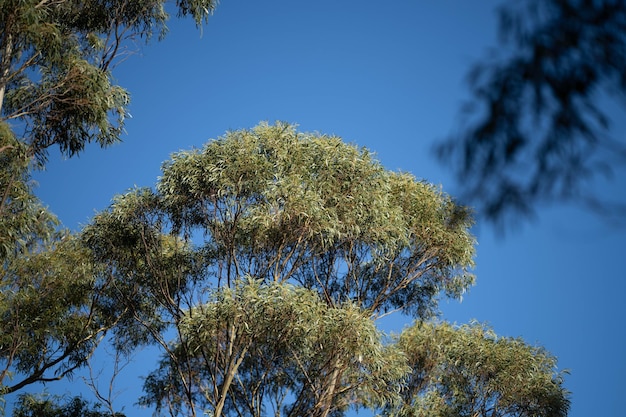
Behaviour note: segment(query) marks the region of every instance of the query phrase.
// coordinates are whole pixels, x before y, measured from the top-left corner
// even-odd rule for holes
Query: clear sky
[[[125,142],[103,151],[92,145],[79,157],[64,161],[53,151],[47,171],[36,175],[39,186],[36,192],[65,225],[75,230],[109,205],[112,197],[134,186],[154,186],[162,164],[173,151],[198,147],[228,130],[253,127],[261,121],[285,121],[299,124],[301,130],[340,135],[346,141],[370,148],[388,169],[406,171],[440,185],[454,196],[456,186],[449,172],[435,160],[431,151],[433,144],[457,127],[460,105],[468,93],[463,79],[470,65],[496,43],[495,1],[425,0],[355,1],[223,0],[200,33],[190,20],[170,20],[170,33],[164,41],[143,46],[114,70],[119,83],[130,91],[132,98]],[[443,319],[464,324],[473,319],[490,323],[499,335],[521,337],[530,343],[542,345],[559,358],[559,367],[571,370],[565,386],[573,392],[571,417],[624,415],[622,397],[626,384],[625,292],[626,288],[626,228],[614,228],[588,213],[572,207],[543,208],[536,221],[500,239],[489,225],[478,224],[475,231],[479,243],[476,268],[477,284],[461,302],[442,302]],[[116,387],[123,392],[116,405],[130,415],[151,415],[132,406],[142,381],[136,375],[147,375],[157,358],[141,353]],[[626,196],[625,170],[620,171],[608,193]],[[50,392],[70,392],[83,382],[76,381],[47,386]],[[397,318],[384,324],[399,331],[404,322]],[[624,124],[615,136],[624,138]]]

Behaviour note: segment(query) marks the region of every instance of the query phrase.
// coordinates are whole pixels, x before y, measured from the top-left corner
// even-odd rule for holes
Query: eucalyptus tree
[[[206,235],[203,250],[214,258],[211,274],[217,286],[231,286],[236,278],[248,275],[266,280],[282,282],[289,280],[316,291],[332,306],[351,300],[375,316],[394,308],[424,318],[434,311],[439,292],[458,298],[474,281],[471,272],[474,239],[470,233],[471,218],[467,209],[458,205],[438,188],[407,174],[387,171],[367,150],[344,144],[340,138],[297,133],[293,126],[279,123],[273,126],[262,124],[254,129],[231,132],[219,140],[210,142],[202,150],[177,153],[163,167],[163,174],[157,186],[159,202],[175,233],[190,237],[198,231]]]
[[[168,412],[173,415],[188,415],[194,407],[206,410],[213,415],[267,415],[316,416],[337,415],[357,404],[372,406],[399,402],[398,385],[408,370],[402,355],[393,345],[385,345],[381,334],[367,312],[351,302],[332,308],[314,291],[301,287],[273,281],[267,283],[249,278],[237,281],[235,289],[225,286],[213,291],[205,302],[188,310],[179,325],[183,336],[172,355],[165,356],[157,369],[147,377],[141,404],[156,405],[157,412]]]
[[[489,327],[477,324],[454,326],[447,323],[417,323],[402,332],[397,339],[397,347],[405,354],[411,370],[401,390],[401,406],[388,406],[385,415],[398,417],[455,416],[523,417],[540,416],[561,417],[566,416],[569,409],[569,394],[563,386],[564,371],[557,371],[556,358],[542,348],[529,345],[519,339],[497,337]]]
[[[30,154],[43,161],[50,146],[58,146],[63,153],[71,156],[83,150],[86,143],[94,141],[104,146],[120,141],[129,95],[123,88],[114,83],[111,70],[129,51],[130,42],[142,38],[148,41],[154,33],[161,37],[165,35],[168,15],[165,9],[165,0],[118,0],[114,1],[92,0],[6,0],[0,3],[0,121],[9,122],[19,140],[27,146]],[[179,15],[192,16],[198,25],[205,21],[217,3],[213,0],[177,0],[176,5]]]
[[[84,365],[102,336],[123,314],[102,301],[110,280],[92,263],[89,251],[76,237],[60,229],[56,217],[45,208],[33,193],[30,174],[35,165],[44,163],[50,147],[57,146],[63,154],[71,156],[83,150],[86,144],[93,141],[105,146],[120,140],[129,97],[127,92],[113,82],[112,68],[123,59],[132,41],[165,35],[167,17],[163,0],[121,1],[83,0],[7,0],[0,2],[0,262],[0,394],[16,392],[34,383],[58,380]],[[193,17],[197,25],[206,20],[216,3],[209,0],[177,0],[176,6],[180,15]]]
[[[9,256],[15,256],[26,249],[32,241],[48,237],[57,224],[55,217],[44,208],[33,192],[30,180],[29,159],[26,146],[16,139],[7,124],[0,122],[0,189],[2,193],[0,197],[0,260],[4,263]]]
[[[0,272],[0,396],[16,392],[34,383],[59,380],[85,364],[104,333],[117,321],[98,300],[111,281],[97,273],[97,265],[93,264],[89,250],[75,237],[66,231],[58,229],[58,221],[33,194],[30,183],[29,156],[25,145],[14,138],[4,122],[0,127],[0,144],[4,149],[0,154],[0,185],[4,193],[0,202],[0,261],[2,265]]]
[[[14,407],[12,414],[13,417],[126,417],[121,413],[114,413],[102,410],[97,405],[92,406],[86,401],[80,397],[67,398],[55,396],[38,396],[30,394],[21,394]]]
[[[387,171],[368,150],[344,143],[339,137],[298,132],[292,124],[262,124],[250,130],[232,131],[199,149],[178,152],[165,162],[156,189],[136,189],[117,197],[109,209],[97,215],[83,231],[83,239],[106,275],[113,278],[110,306],[128,311],[114,331],[120,350],[151,344],[161,346],[163,355],[158,367],[146,378],[141,404],[155,406],[158,414],[183,415],[233,415],[338,416],[361,407],[394,413],[413,406],[409,394],[430,399],[423,390],[409,391],[415,372],[426,372],[436,379],[441,367],[425,368],[410,348],[420,349],[420,342],[409,338],[414,330],[393,341],[376,329],[375,319],[397,310],[422,323],[437,313],[437,301],[444,296],[458,298],[473,284],[472,268],[474,251],[470,213],[435,186],[405,173]],[[479,345],[469,348],[464,358],[470,361],[484,349]],[[527,348],[531,358],[540,353]],[[521,365],[531,368],[533,361]]]

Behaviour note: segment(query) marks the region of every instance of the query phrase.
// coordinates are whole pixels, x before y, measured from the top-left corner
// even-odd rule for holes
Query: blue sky
[[[103,151],[92,145],[78,158],[63,160],[53,151],[46,171],[36,175],[39,196],[67,227],[77,229],[110,203],[113,196],[135,186],[154,186],[162,164],[173,151],[198,147],[228,130],[253,127],[261,121],[285,121],[299,124],[300,130],[336,134],[350,142],[370,148],[388,169],[406,171],[440,185],[453,196],[457,187],[446,167],[439,165],[431,151],[433,144],[457,128],[459,109],[468,92],[463,79],[470,65],[496,43],[495,1],[418,1],[324,0],[313,2],[287,0],[249,1],[223,0],[202,31],[196,30],[191,20],[170,20],[170,33],[164,41],[143,46],[114,70],[119,83],[130,91],[132,98],[124,142]],[[443,319],[464,324],[473,319],[490,323],[499,335],[518,337],[543,346],[559,358],[559,367],[571,370],[565,386],[573,392],[571,417],[594,415],[615,416],[623,414],[621,396],[626,384],[626,339],[623,322],[626,311],[622,297],[626,289],[626,229],[613,227],[577,207],[542,207],[536,221],[500,239],[489,225],[478,224],[475,230],[478,239],[477,284],[465,297],[462,303],[442,301]],[[141,382],[136,375],[150,372],[155,358],[141,354],[116,386],[124,392],[116,404],[130,415],[151,415],[148,411],[137,412],[132,405]],[[608,195],[626,197],[625,170],[619,171],[612,186],[596,185]],[[51,392],[74,391],[81,380],[48,386]],[[398,318],[384,324],[400,331],[404,322]],[[615,131],[616,137],[624,138],[624,124]]]

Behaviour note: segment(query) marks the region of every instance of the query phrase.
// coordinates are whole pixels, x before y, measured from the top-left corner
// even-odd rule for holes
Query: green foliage
[[[268,414],[266,408],[284,409],[286,415],[321,415],[330,411],[343,410],[367,396],[370,402],[381,404],[397,399],[398,393],[393,391],[393,382],[397,383],[406,371],[403,359],[392,347],[383,345],[380,333],[366,313],[353,303],[331,308],[313,291],[280,283],[261,284],[258,280],[237,281],[235,289],[223,288],[212,292],[208,302],[188,311],[180,326],[182,341],[176,353],[176,365],[184,364],[183,375],[197,406],[214,410],[226,409],[228,413],[259,416]],[[157,412],[167,406],[179,413],[184,403],[180,390],[165,389],[177,376],[172,357],[162,361],[162,367],[147,378],[145,404],[157,404]]]
[[[393,416],[449,415],[538,416],[563,416],[570,406],[553,358],[543,351],[513,339],[498,339],[481,326],[454,327],[423,321],[437,312],[437,299],[442,296],[459,297],[472,283],[474,240],[469,231],[471,215],[437,188],[406,174],[387,171],[367,150],[343,143],[338,137],[296,132],[294,125],[263,123],[253,129],[230,132],[199,150],[179,152],[165,163],[155,191],[145,188],[135,189],[115,198],[110,208],[96,216],[74,243],[97,267],[85,274],[100,283],[97,308],[115,320],[113,331],[116,347],[125,353],[145,344],[159,345],[163,352],[159,366],[146,377],[141,405],[155,406],[157,414],[183,415],[246,416],[280,415],[324,417],[344,415],[348,410],[364,407]],[[397,339],[389,340],[376,327],[374,320],[392,309],[417,317],[419,323],[403,332]],[[16,276],[36,276],[32,271],[20,272]],[[72,293],[53,281],[53,287]],[[39,265],[58,264],[47,259]]]
[[[100,410],[98,405],[90,406],[85,400],[80,397],[75,397],[68,399],[60,397],[49,397],[35,396],[31,394],[22,394],[19,397],[12,414],[13,417],[126,417],[121,413],[112,413]]]
[[[109,209],[97,215],[82,232],[82,239],[108,275],[116,281],[108,303],[120,312],[116,334],[119,346],[128,349],[148,342],[162,346],[164,356],[158,369],[147,378],[142,403],[156,405],[159,412],[193,415],[202,407],[217,415],[264,415],[271,408],[288,415],[340,415],[350,407],[379,407],[399,401],[399,382],[408,370],[402,354],[377,331],[372,319],[394,308],[423,318],[435,313],[440,295],[458,297],[474,282],[471,273],[474,240],[469,232],[470,214],[437,188],[406,174],[387,171],[367,150],[343,143],[339,137],[300,133],[291,124],[260,125],[251,130],[233,131],[197,150],[181,152],[165,163],[156,190],[136,189],[116,198]],[[166,338],[174,330],[174,341]]]
[[[165,36],[168,16],[164,8],[164,0],[132,0],[115,1],[89,0],[45,1],[35,0],[6,0],[0,4],[0,121],[14,121],[13,129],[19,129],[20,141],[27,145],[30,155],[34,155],[42,163],[50,146],[58,146],[63,153],[71,156],[83,150],[86,144],[94,141],[105,147],[120,140],[130,95],[125,90],[113,83],[111,68],[126,54],[128,41],[139,38],[150,39],[155,32],[161,37]],[[191,15],[198,25],[205,21],[216,5],[215,0],[177,0],[176,5],[181,16]]]
[[[190,307],[197,300],[193,293],[203,290],[196,285],[201,280],[206,264],[202,252],[194,251],[190,243],[163,232],[165,220],[160,212],[158,198],[151,190],[137,189],[116,198],[110,209],[96,216],[90,225],[84,228],[80,239],[89,247],[94,258],[104,270],[103,274],[115,280],[115,284],[103,299],[118,318],[119,322],[115,330],[117,348],[129,349],[155,341],[154,336],[179,320],[185,309]]]
[[[128,41],[167,34],[164,0],[9,0],[0,2],[0,256],[0,393],[14,393],[33,383],[59,380],[85,365],[105,334],[111,331],[116,348],[125,354],[145,344],[160,345],[163,355],[158,368],[147,377],[141,402],[173,415],[239,415],[340,416],[352,408],[365,407],[392,415],[562,416],[569,406],[551,355],[514,339],[497,339],[481,327],[420,324],[406,330],[397,340],[389,340],[376,328],[374,319],[396,309],[421,320],[436,314],[440,296],[459,297],[473,284],[474,239],[470,233],[471,214],[438,188],[408,174],[387,171],[367,150],[346,144],[338,137],[297,132],[295,126],[280,123],[231,132],[197,150],[176,153],[165,165],[155,190],[136,189],[116,198],[110,208],[97,216],[77,237],[59,229],[56,220],[32,193],[29,174],[34,160],[43,163],[51,146],[72,157],[93,141],[105,147],[120,140],[130,95],[113,81],[112,68],[123,59]],[[122,417],[117,413],[100,411],[80,398],[46,398],[20,394],[13,416]],[[198,26],[206,20],[217,3],[213,0],[176,0],[179,16],[191,16]]]
[[[28,152],[25,145],[16,140],[5,122],[0,122],[0,188],[3,194],[0,203],[0,299],[0,385],[3,394],[14,392],[36,382],[58,380],[85,364],[103,333],[114,324],[116,319],[98,305],[98,294],[108,285],[108,281],[98,274],[90,253],[75,237],[62,230],[57,230],[58,221],[41,203],[31,189]]]
[[[123,58],[128,42],[138,38],[150,39],[153,34],[166,35],[164,0],[116,1],[90,0],[7,0],[0,2],[0,263],[0,387],[3,394],[17,391],[32,383],[58,380],[84,365],[102,337],[117,321],[128,320],[129,312],[117,306],[112,294],[121,290],[110,288],[111,274],[92,262],[94,257],[81,241],[64,231],[58,230],[58,221],[33,194],[29,171],[43,163],[51,146],[58,146],[62,153],[71,156],[83,150],[87,143],[94,142],[107,146],[120,140],[129,99],[128,93],[113,83],[111,69]],[[178,0],[176,5],[181,16],[191,15],[198,25],[206,20],[217,2],[209,0]]]
[[[405,404],[398,409],[388,408],[387,416],[483,416],[502,417],[506,416],[527,417],[535,416],[556,417],[566,416],[569,408],[569,395],[563,387],[563,374],[556,371],[556,359],[543,349],[525,344],[522,340],[509,338],[497,338],[490,329],[480,325],[467,325],[456,327],[446,323],[433,324],[417,323],[402,332],[397,341],[399,349],[405,353],[412,371],[402,392]]]
[[[164,329],[170,323],[177,323],[182,311],[194,305],[194,300],[202,299],[202,291],[214,286],[231,286],[236,279],[246,275],[266,281],[292,281],[319,292],[330,306],[350,301],[376,315],[393,308],[424,316],[434,313],[440,292],[457,297],[474,281],[468,270],[472,264],[474,241],[468,230],[471,221],[466,211],[437,189],[408,175],[388,172],[364,150],[342,143],[339,138],[297,133],[293,126],[263,124],[251,131],[230,132],[225,138],[208,143],[203,151],[180,152],[164,165],[164,173],[155,192],[145,189],[134,190],[116,198],[110,209],[98,215],[83,232],[83,238],[96,257],[117,278],[116,288],[121,289],[114,304],[127,308],[142,324],[138,327],[127,321],[125,340],[145,344],[151,337],[147,328]]]
[[[85,246],[68,232],[58,229],[58,221],[41,203],[31,189],[28,148],[16,139],[5,122],[0,122],[0,189],[2,193],[0,203],[0,300],[0,393],[6,394],[18,391],[33,383],[59,380],[85,364],[103,335],[116,321],[106,306],[99,304],[99,297],[109,283],[105,277],[97,273],[97,268],[92,262],[93,257]]]
[[[366,150],[343,143],[339,137],[298,133],[294,126],[280,123],[273,125],[261,124],[253,129],[230,132],[223,138],[210,142],[201,150],[179,152],[164,164],[162,176],[157,186],[163,208],[171,220],[174,232],[182,231],[185,237],[199,231],[205,235],[205,250],[215,255],[217,285],[229,285],[234,278],[245,275],[276,281],[291,280],[319,291],[330,304],[351,300],[374,313],[396,309],[424,316],[435,312],[437,295],[443,291],[454,297],[460,296],[474,280],[468,270],[472,265],[474,239],[467,231],[472,222],[466,208],[458,206],[440,190],[407,174],[389,172]]]
[[[46,239],[50,237],[58,223],[55,217],[45,209],[34,195],[31,188],[27,153],[23,144],[16,140],[6,123],[0,121],[0,193],[0,255],[0,262],[5,263],[9,258],[18,256],[42,239]]]
[[[89,251],[73,236],[59,232],[53,238],[42,242],[17,256],[5,260],[0,278],[0,360],[0,382],[4,393],[15,392],[32,383],[58,380],[71,373],[78,367],[85,365],[103,334],[114,324],[115,320],[98,302],[98,298],[108,285],[108,281],[99,279]]]

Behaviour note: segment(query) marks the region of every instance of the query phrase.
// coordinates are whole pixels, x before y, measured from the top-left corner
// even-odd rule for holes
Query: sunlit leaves
[[[322,292],[330,303],[350,299],[357,300],[362,307],[377,311],[395,308],[426,315],[433,311],[433,301],[442,290],[457,297],[474,281],[468,270],[472,264],[474,240],[467,230],[472,221],[466,209],[458,206],[438,189],[409,175],[387,171],[367,150],[343,143],[339,137],[300,133],[291,125],[278,123],[274,125],[261,124],[253,129],[230,132],[222,138],[208,143],[203,149],[176,153],[163,167],[163,174],[157,186],[164,210],[170,215],[174,229],[188,235],[198,230],[206,235],[208,243],[224,256],[219,260],[226,266],[218,275],[224,283],[243,274],[281,281],[291,279]]]
[[[5,392],[13,392],[35,382],[57,380],[85,364],[103,333],[111,327],[117,319],[100,308],[97,300],[109,282],[100,280],[88,250],[74,237],[66,233],[40,242],[21,254],[5,261],[0,279],[0,314],[2,318],[0,325],[0,383],[5,385]],[[6,379],[11,371],[14,380],[9,383]]]
[[[155,32],[161,37],[166,31],[167,14],[162,0],[109,1],[105,0],[69,1],[8,0],[0,2],[0,261],[3,268],[0,278],[0,365],[0,384],[5,384],[10,374],[16,378],[12,385],[2,387],[2,393],[16,391],[34,382],[60,379],[85,363],[101,336],[116,322],[127,324],[132,315],[128,308],[129,303],[117,303],[121,293],[126,301],[138,292],[131,283],[119,281],[111,288],[112,270],[121,271],[133,267],[145,279],[149,272],[162,267],[161,274],[170,274],[172,265],[180,266],[183,261],[171,261],[181,253],[176,249],[178,240],[159,235],[153,239],[163,249],[148,268],[149,257],[143,257],[143,266],[129,258],[112,266],[112,251],[104,253],[103,246],[92,245],[94,253],[83,245],[89,238],[79,240],[65,232],[58,232],[56,218],[43,207],[31,190],[30,169],[45,162],[49,148],[55,146],[65,155],[72,156],[82,151],[88,142],[96,142],[104,147],[120,141],[130,95],[114,83],[111,71],[127,51],[128,42],[140,38],[149,39]],[[177,1],[181,14],[192,16],[198,24],[206,19],[217,3],[210,0]],[[188,281],[174,281],[189,274],[182,272],[159,288],[161,294],[169,295]],[[126,238],[136,237],[127,226],[117,233],[118,238],[126,230]],[[108,262],[94,263],[106,257]]]
[[[407,370],[403,355],[380,334],[371,319],[393,308],[424,317],[436,312],[437,298],[445,294],[456,298],[474,282],[470,273],[475,243],[469,231],[471,216],[439,189],[408,174],[387,171],[368,150],[346,144],[338,137],[298,132],[294,125],[263,123],[250,130],[233,131],[197,150],[178,152],[165,165],[155,191],[139,188],[116,198],[109,209],[97,215],[82,233],[83,239],[115,281],[118,293],[111,296],[127,312],[116,331],[121,347],[153,342],[162,346],[164,356],[159,368],[147,378],[144,402],[175,413],[193,414],[198,406],[210,408],[216,415],[242,412],[260,416],[268,406],[297,415],[328,415],[355,406],[379,407],[399,400],[399,381]],[[168,329],[177,331],[173,343],[167,340]]]
[[[181,344],[177,349],[177,364],[170,359],[162,362],[162,367],[147,378],[145,404],[156,404],[158,409],[172,407],[179,409],[182,405],[180,390],[164,390],[168,382],[177,377],[173,364],[185,366],[179,377],[188,378],[185,385],[193,387],[193,395],[199,406],[249,415],[264,415],[272,408],[296,415],[320,415],[329,410],[342,410],[361,401],[373,405],[399,400],[398,393],[392,388],[406,372],[404,357],[394,352],[393,346],[383,346],[381,335],[366,313],[353,304],[331,308],[313,291],[280,283],[262,284],[257,280],[239,280],[234,289],[224,288],[213,292],[208,302],[190,310],[180,324]]]
[[[497,339],[479,325],[459,328],[422,321],[437,312],[437,301],[441,296],[460,297],[473,282],[474,239],[470,233],[471,214],[438,188],[408,174],[388,171],[365,149],[346,144],[338,137],[298,132],[294,125],[263,123],[250,130],[239,130],[207,143],[202,149],[176,153],[165,164],[155,190],[136,189],[116,198],[109,209],[97,215],[82,233],[83,240],[116,284],[110,300],[125,312],[116,331],[119,346],[126,349],[149,342],[160,346],[163,354],[157,369],[146,378],[141,404],[155,406],[157,413],[176,415],[243,415],[342,416],[347,410],[364,407],[394,415],[468,415],[496,411],[494,415],[557,415],[567,409],[567,400],[550,356],[517,340]],[[418,323],[391,341],[376,328],[374,319],[396,308],[419,319]],[[515,390],[515,381],[521,381],[529,388]]]
[[[398,346],[406,355],[412,371],[402,392],[404,406],[388,411],[389,416],[490,416],[497,417],[512,416],[529,417],[533,416],[560,417],[567,415],[569,407],[569,395],[563,387],[563,374],[557,371],[555,358],[543,349],[531,346],[519,339],[499,338],[488,328],[477,324],[456,327],[446,323],[417,323],[402,332],[398,339]]]
[[[19,396],[12,414],[13,417],[126,417],[121,413],[113,413],[101,410],[98,404],[93,406],[80,397],[67,398],[58,396],[38,396],[30,394],[23,394]]]
[[[82,241],[91,249],[93,258],[115,282],[106,299],[112,309],[118,313],[120,321],[114,330],[118,338],[117,345],[129,350],[139,345],[154,341],[154,332],[160,332],[177,320],[183,309],[193,300],[194,286],[203,269],[202,251],[195,253],[189,244],[174,236],[162,233],[163,221],[156,196],[149,189],[136,189],[116,198],[109,210],[99,214],[82,232]]]
[[[457,175],[467,200],[478,207],[480,214],[493,221],[514,220],[534,213],[537,204],[562,200],[588,204],[604,216],[622,220],[624,212],[624,201],[611,196],[600,196],[588,187],[590,180],[611,172],[614,163],[623,163],[626,150],[623,142],[610,137],[610,102],[607,97],[623,96],[626,86],[626,6],[623,1],[528,0],[507,2],[500,10],[500,28],[502,43],[495,54],[491,54],[471,70],[469,78],[472,97],[465,107],[466,123],[437,149]]]
[[[138,0],[110,1],[96,0],[40,1],[36,0],[20,1],[11,0],[0,3],[0,121],[11,120],[19,140],[28,146],[29,154],[43,163],[51,146],[58,146],[62,153],[71,156],[81,152],[87,143],[96,142],[104,147],[120,141],[129,103],[129,93],[113,82],[112,68],[125,58],[133,41],[140,39],[149,40],[155,32],[161,39],[167,31],[166,23],[168,18],[163,0]],[[213,0],[176,1],[180,15],[191,15],[198,25],[205,21],[217,4]]]
[[[8,258],[18,256],[41,241],[50,238],[58,223],[54,215],[49,212],[34,195],[30,181],[29,160],[25,146],[16,140],[6,123],[0,122],[0,263],[4,264]]]

